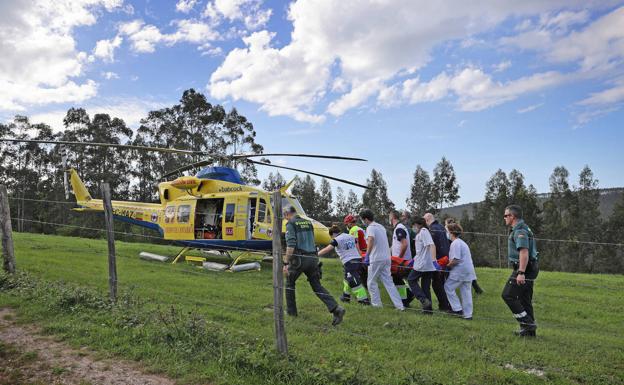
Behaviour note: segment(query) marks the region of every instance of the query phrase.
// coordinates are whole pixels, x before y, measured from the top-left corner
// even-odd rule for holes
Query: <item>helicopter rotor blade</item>
[[[332,180],[351,185],[359,187],[366,189],[370,189],[367,186],[346,180],[326,175],[299,169],[283,166],[271,164],[264,162],[257,161],[249,159],[246,159],[246,161],[252,163],[260,165],[278,168],[285,169],[293,171],[301,172],[321,177]]]
[[[148,146],[130,145],[108,143],[88,142],[64,141],[43,140],[25,139],[18,139],[0,138],[0,141],[11,142],[21,142],[30,143],[49,144],[66,145],[89,146],[93,146],[113,148],[131,149],[138,150],[151,151],[167,153],[173,153],[191,155],[205,155],[203,156],[212,155],[201,151],[185,150],[173,148],[153,147]]]
[[[266,154],[265,153],[261,154],[235,154],[230,156],[234,159],[246,159],[254,157],[280,156],[289,157],[299,157],[316,158],[327,159],[342,160],[363,161],[367,161],[366,159],[351,157],[335,156],[329,155],[307,154],[285,153],[270,153]]]
[[[160,179],[166,179],[177,174],[191,169],[205,166],[214,163],[214,160],[205,160],[197,162],[190,164],[188,164],[162,175]]]

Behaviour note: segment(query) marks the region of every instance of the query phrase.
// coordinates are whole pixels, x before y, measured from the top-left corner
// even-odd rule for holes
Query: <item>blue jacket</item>
[[[450,242],[446,235],[446,228],[437,221],[434,221],[429,227],[430,232],[434,243],[436,248],[436,259],[439,259],[445,256],[448,256],[450,247]]]

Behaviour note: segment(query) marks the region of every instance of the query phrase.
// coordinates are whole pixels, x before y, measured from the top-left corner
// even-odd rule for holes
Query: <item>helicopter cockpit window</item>
[[[302,215],[306,215],[306,214],[300,203],[297,198],[291,197],[282,196],[282,210],[286,210],[288,208],[292,206],[294,206],[298,213]]]
[[[178,223],[189,223],[190,217],[190,205],[182,205],[178,207],[177,215],[177,219]]]
[[[165,223],[173,223],[174,221],[175,214],[176,210],[176,207],[174,206],[168,206],[165,210]]]
[[[266,200],[262,198],[259,199],[258,210],[258,222],[265,222],[266,218],[267,209]]]
[[[229,222],[230,223],[234,222],[235,218],[235,204],[231,203],[226,205],[225,222]]]

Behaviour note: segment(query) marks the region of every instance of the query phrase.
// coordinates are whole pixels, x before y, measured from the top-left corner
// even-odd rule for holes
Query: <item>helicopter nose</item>
[[[314,228],[315,242],[317,245],[324,246],[328,245],[331,241],[331,238],[328,231],[328,228],[322,224],[317,222],[314,223]]]

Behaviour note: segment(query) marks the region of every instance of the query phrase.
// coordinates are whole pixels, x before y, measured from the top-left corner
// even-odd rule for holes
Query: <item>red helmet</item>
[[[352,223],[356,221],[356,217],[350,214],[349,214],[344,218],[343,223],[345,224]]]

